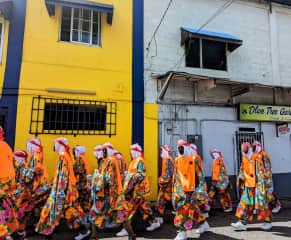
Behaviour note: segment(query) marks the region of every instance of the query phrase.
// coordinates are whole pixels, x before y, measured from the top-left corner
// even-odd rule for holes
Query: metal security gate
[[[251,144],[255,141],[259,141],[262,145],[264,148],[264,141],[263,132],[236,132],[236,146],[238,170],[239,172],[239,167],[241,163],[242,157],[241,148],[241,144],[244,142],[248,142]],[[238,175],[238,172],[237,173]]]
[[[263,132],[245,132],[237,131],[236,134],[236,144],[237,162],[237,168],[236,176],[238,176],[242,159],[241,144],[244,142],[248,142],[251,144],[255,141],[259,141],[262,145],[264,148],[264,139]],[[237,190],[237,195],[239,199],[240,196],[240,192],[238,188]]]

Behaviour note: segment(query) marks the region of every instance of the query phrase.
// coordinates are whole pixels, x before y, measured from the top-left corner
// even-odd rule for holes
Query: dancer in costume
[[[214,149],[210,151],[210,154],[213,160],[212,165],[212,181],[209,193],[209,197],[213,203],[215,197],[217,196],[219,198],[222,209],[223,209],[225,213],[232,212],[232,204],[230,192],[231,186],[230,188],[229,176],[228,176],[226,167],[223,159],[222,154],[219,150],[215,149]]]
[[[175,226],[178,228],[178,233],[175,240],[187,240],[187,235],[186,231],[192,229],[194,223],[199,225],[199,228],[195,231],[200,235],[209,230],[209,226],[204,215],[200,212],[200,203],[204,201],[207,196],[205,194],[205,181],[202,170],[200,161],[197,155],[192,155],[190,147],[190,144],[183,140],[178,140],[178,156],[175,160],[175,170],[173,178],[173,204],[176,210],[176,215],[174,221]]]

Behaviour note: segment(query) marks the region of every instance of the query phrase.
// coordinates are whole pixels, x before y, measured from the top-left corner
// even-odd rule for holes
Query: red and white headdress
[[[132,145],[131,144],[130,149],[131,155],[133,159],[140,157],[144,156],[143,155],[143,152],[142,147],[138,144],[137,143]]]
[[[262,144],[258,141],[254,141],[252,145],[256,147],[256,150],[255,151],[259,153],[262,152]]]
[[[66,138],[62,137],[55,139],[54,143],[55,149],[56,152],[60,154],[60,153],[67,152],[69,153],[70,152],[70,148],[68,144],[68,140]]]
[[[117,159],[121,159],[122,157],[121,153],[119,151],[115,150],[114,149],[113,154]]]
[[[210,152],[211,155],[213,159],[218,159],[216,158],[222,157],[222,152],[216,149],[212,149]]]
[[[27,152],[31,154],[32,154],[36,151],[43,151],[43,145],[42,147],[40,139],[36,138],[32,138],[28,140],[27,143]]]
[[[172,158],[172,153],[168,145],[162,145],[161,148],[161,158]]]
[[[188,157],[186,156],[191,156],[191,152],[190,145],[187,141],[183,140],[178,140],[177,144],[178,146],[178,148],[182,146],[183,148],[184,146],[184,154],[181,156]],[[179,149],[178,152],[179,156],[180,155],[179,153]]]
[[[98,145],[94,147],[93,153],[96,158],[99,159],[103,158],[103,147],[100,145]]]
[[[114,150],[114,148],[112,144],[108,142],[104,143],[102,147],[103,149],[107,149],[107,156],[109,157],[113,156]]]
[[[198,153],[198,149],[196,145],[195,144],[191,144],[189,145],[190,147],[191,155],[197,155]]]
[[[77,146],[75,147],[74,148],[74,153],[75,157],[78,157],[82,154],[86,153],[86,147],[84,146]]]
[[[14,152],[14,155],[15,163],[17,166],[21,166],[26,162],[28,155],[26,151],[22,150],[18,150]]]

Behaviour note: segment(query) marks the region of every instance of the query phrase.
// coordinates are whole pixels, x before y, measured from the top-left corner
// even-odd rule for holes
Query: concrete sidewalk
[[[217,210],[212,211],[208,221],[211,228],[210,232],[206,233],[201,236],[195,234],[195,230],[188,232],[188,239],[196,239],[198,238],[208,240],[241,240],[243,239],[248,240],[271,240],[275,239],[277,240],[286,239],[286,240],[291,238],[291,202],[283,201],[283,208],[279,214],[274,215],[273,220],[273,229],[267,232],[260,230],[261,223],[254,223],[249,225],[249,230],[246,232],[235,232],[231,226],[230,228],[230,223],[237,221],[233,213],[226,214]],[[167,222],[157,231],[149,233],[138,231],[137,236],[138,239],[158,239],[163,240],[174,239],[176,235],[176,230],[171,222]],[[67,240],[74,239],[74,237],[77,233],[69,230],[65,227],[61,227],[56,232],[52,240]],[[99,233],[98,237],[103,240],[107,239],[126,240],[128,238],[119,238],[115,237],[115,233],[121,229],[115,229],[111,230],[107,230]],[[31,236],[29,240],[40,240],[44,238],[37,236]],[[141,225],[138,222],[137,225]]]

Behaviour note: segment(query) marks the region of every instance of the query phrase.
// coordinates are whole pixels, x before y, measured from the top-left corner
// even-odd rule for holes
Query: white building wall
[[[264,135],[265,150],[270,154],[273,165],[273,174],[290,172],[291,166],[291,162],[288,156],[291,156],[291,144],[290,135],[280,137],[276,137],[276,132],[275,123],[241,122],[237,121],[237,113],[235,108],[217,107],[212,106],[178,105],[160,105],[159,117],[160,125],[160,141],[164,144],[168,144],[175,151],[177,140],[182,139],[180,138],[186,139],[188,135],[202,134],[203,155],[205,171],[206,176],[211,176],[211,165],[212,161],[209,154],[209,151],[214,148],[220,149],[222,152],[230,175],[235,175],[238,169],[235,136],[235,132],[241,127],[254,128],[258,131],[262,131]]]
[[[181,26],[186,26],[194,28],[199,28],[227,1],[223,0],[182,0],[178,1],[174,1],[160,27],[149,49],[145,49],[145,92],[146,102],[155,102],[157,99],[157,84],[156,80],[152,78],[152,74],[163,73],[168,71],[175,70],[191,73],[216,77],[225,77],[235,81],[280,86],[287,86],[291,87],[291,69],[290,65],[291,59],[290,42],[291,44],[291,9],[274,4],[272,16],[269,12],[269,8],[266,4],[258,3],[255,1],[236,1],[208,24],[204,29],[212,31],[223,32],[231,34],[243,40],[243,45],[228,56],[228,72],[223,71],[205,70],[190,68],[186,68],[184,58],[184,47],[180,46],[181,35],[180,30]],[[147,48],[149,42],[154,32],[169,1],[167,0],[145,0],[145,48]]]

